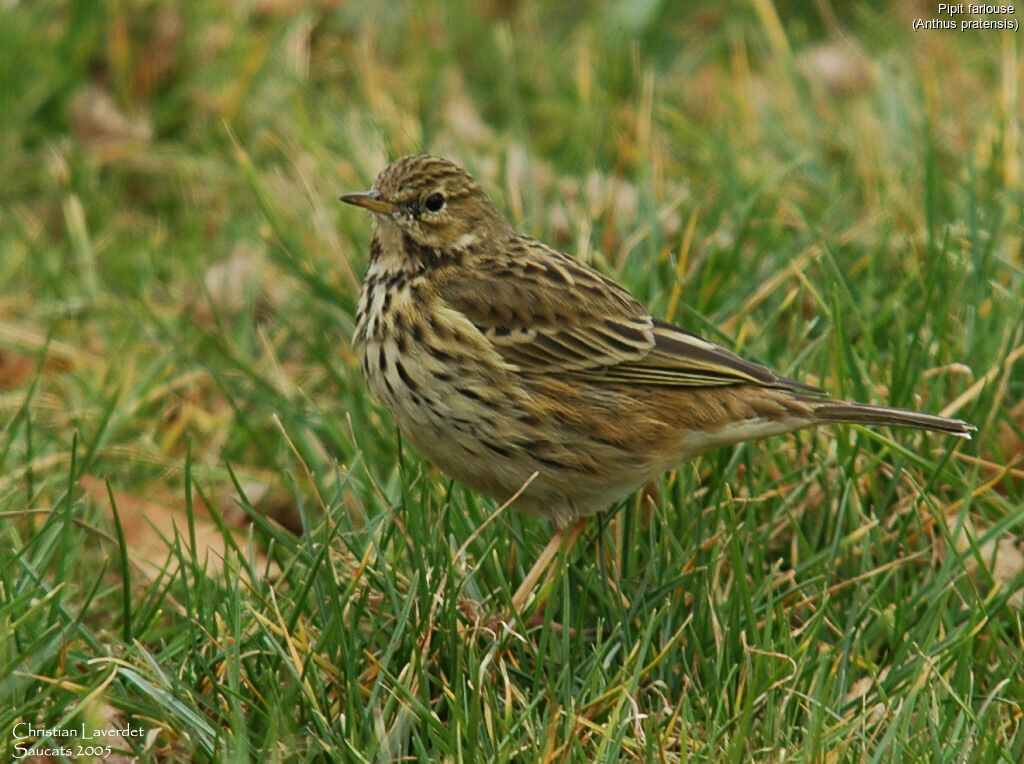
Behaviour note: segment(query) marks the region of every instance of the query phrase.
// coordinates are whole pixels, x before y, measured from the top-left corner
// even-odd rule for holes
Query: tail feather
[[[970,440],[977,427],[962,420],[922,413],[904,409],[848,402],[803,398],[804,402],[810,405],[816,418],[821,422],[877,425],[913,428],[949,434]]]

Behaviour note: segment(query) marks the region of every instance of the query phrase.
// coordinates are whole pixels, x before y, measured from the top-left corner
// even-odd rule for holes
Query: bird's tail
[[[973,425],[962,420],[897,408],[849,402],[824,400],[801,396],[802,401],[811,407],[816,418],[822,423],[837,423],[860,424],[906,427],[949,434],[971,440],[972,434],[978,429]]]

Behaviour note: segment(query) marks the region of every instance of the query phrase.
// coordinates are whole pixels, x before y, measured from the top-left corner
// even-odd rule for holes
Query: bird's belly
[[[397,341],[387,338],[367,342],[363,351],[363,370],[370,390],[389,412],[402,432],[431,463],[466,485],[500,501],[510,497],[530,476],[536,466],[524,458],[516,423],[522,414],[521,394],[511,377],[506,378],[492,369],[485,375],[471,363],[460,364],[455,352],[439,356],[422,347],[406,345],[400,354]]]
[[[586,424],[589,402],[570,395],[568,387],[549,391],[550,385],[529,385],[518,373],[497,374],[491,366],[485,374],[477,364],[448,353],[442,361],[426,347],[405,345],[401,354],[396,339],[381,337],[368,341],[363,350],[363,370],[372,394],[385,406],[402,432],[428,461],[466,486],[503,503],[527,485],[513,506],[518,509],[551,517],[560,525],[601,510],[643,485],[652,475],[648,454],[638,460],[605,438],[596,443]]]

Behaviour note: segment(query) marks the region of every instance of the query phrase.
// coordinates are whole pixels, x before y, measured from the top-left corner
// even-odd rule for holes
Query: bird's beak
[[[396,210],[396,204],[380,199],[380,191],[373,189],[369,191],[345,194],[339,197],[341,201],[361,207],[365,208],[375,213],[390,214]]]

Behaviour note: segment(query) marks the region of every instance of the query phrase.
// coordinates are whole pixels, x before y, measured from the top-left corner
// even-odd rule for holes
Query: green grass
[[[0,27],[0,649],[0,752],[68,743],[60,737],[15,739],[15,727],[142,730],[116,746],[141,760],[706,761],[1019,761],[1024,755],[1024,634],[1020,540],[1024,533],[1024,293],[1020,35],[911,31],[913,4],[739,4],[607,3],[283,3],[59,2],[11,4]],[[367,188],[388,159],[414,150],[445,154],[470,167],[520,229],[578,255],[625,283],[658,314],[843,397],[953,413],[980,426],[975,441],[854,428],[805,433],[714,453],[665,476],[651,505],[635,501],[592,522],[550,581],[544,613],[490,631],[472,617],[508,613],[511,595],[552,532],[544,522],[498,509],[424,464],[366,393],[348,340],[370,235],[366,216],[336,203],[338,193]],[[832,80],[811,65],[822,49],[840,63]],[[157,524],[170,552],[153,553],[148,521]]]

